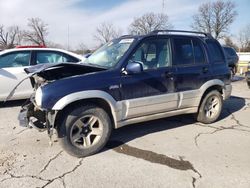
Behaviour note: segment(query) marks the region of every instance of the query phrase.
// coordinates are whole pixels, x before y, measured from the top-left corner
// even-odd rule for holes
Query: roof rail
[[[44,45],[28,45],[24,46],[17,46],[14,48],[46,48],[46,46]]]
[[[211,34],[209,33],[202,32],[192,31],[178,30],[155,30],[149,33],[150,34],[168,33],[187,33],[199,35],[204,35],[206,37],[213,38]]]
[[[129,37],[133,37],[133,35],[128,34],[126,35],[119,36],[119,38]]]

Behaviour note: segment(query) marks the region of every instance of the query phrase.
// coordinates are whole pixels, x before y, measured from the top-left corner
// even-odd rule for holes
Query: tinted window
[[[193,64],[194,62],[194,58],[192,44],[191,39],[184,39],[180,38],[178,39],[174,39],[175,57],[175,62],[173,62],[177,65]]]
[[[224,53],[228,56],[237,56],[237,55],[234,49],[226,47],[224,47],[224,51],[227,53]]]
[[[212,41],[208,41],[207,44],[209,52],[209,55],[212,61],[215,62],[222,62],[224,61],[224,57],[223,53],[221,49],[217,43]]]
[[[135,52],[130,59],[130,61],[138,61],[142,63],[143,67],[144,70],[170,66],[171,64],[170,50],[169,39],[159,39],[155,40],[148,40],[142,43]]]
[[[52,63],[56,63],[71,62],[75,62],[77,61],[72,61],[72,58],[68,58],[71,56],[68,56],[62,53],[58,52],[41,51],[38,51],[36,57],[36,62],[37,64]]]
[[[30,56],[30,52],[28,51],[24,51],[22,52],[14,52],[10,53],[0,56],[0,68],[13,67],[18,67],[29,66]]]
[[[203,49],[200,43],[201,42],[199,42],[195,40],[193,40],[194,55],[195,57],[195,63],[205,63],[205,57]]]

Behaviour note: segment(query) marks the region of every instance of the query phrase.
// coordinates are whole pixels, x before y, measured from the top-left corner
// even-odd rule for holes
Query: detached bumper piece
[[[30,103],[23,105],[21,110],[18,115],[19,125],[23,127],[35,128],[39,130],[43,130],[47,128],[46,127],[45,113],[39,110],[35,110],[34,104],[30,102]]]
[[[27,117],[29,116],[27,116],[28,110],[23,108],[22,108],[20,112],[19,113],[18,117],[19,123],[20,126],[25,127],[29,127],[29,121]]]

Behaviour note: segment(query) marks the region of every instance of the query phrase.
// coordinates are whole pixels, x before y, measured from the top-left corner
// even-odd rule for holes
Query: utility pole
[[[67,38],[67,49],[69,52],[69,25],[68,23],[68,27]]]

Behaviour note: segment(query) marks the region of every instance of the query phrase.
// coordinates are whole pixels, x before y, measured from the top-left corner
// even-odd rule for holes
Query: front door
[[[28,67],[30,65],[31,53],[30,51],[19,51],[17,52],[11,52],[0,56],[0,101],[4,101],[9,94],[16,85],[28,75],[24,72],[24,68]],[[21,99],[28,98],[31,94],[33,90],[29,79],[27,79],[17,88],[14,94],[14,99]]]
[[[127,110],[122,119],[128,119],[167,111],[171,110],[176,109],[177,105],[177,97],[174,93],[174,81],[173,74],[174,76],[174,71],[171,65],[172,63],[170,44],[170,40],[167,38],[160,38],[155,39],[144,39],[139,45],[134,52],[130,57],[127,62],[131,62],[136,61],[141,63],[143,67],[143,71],[140,73],[131,74],[131,75],[122,74],[121,79],[121,98]]]

